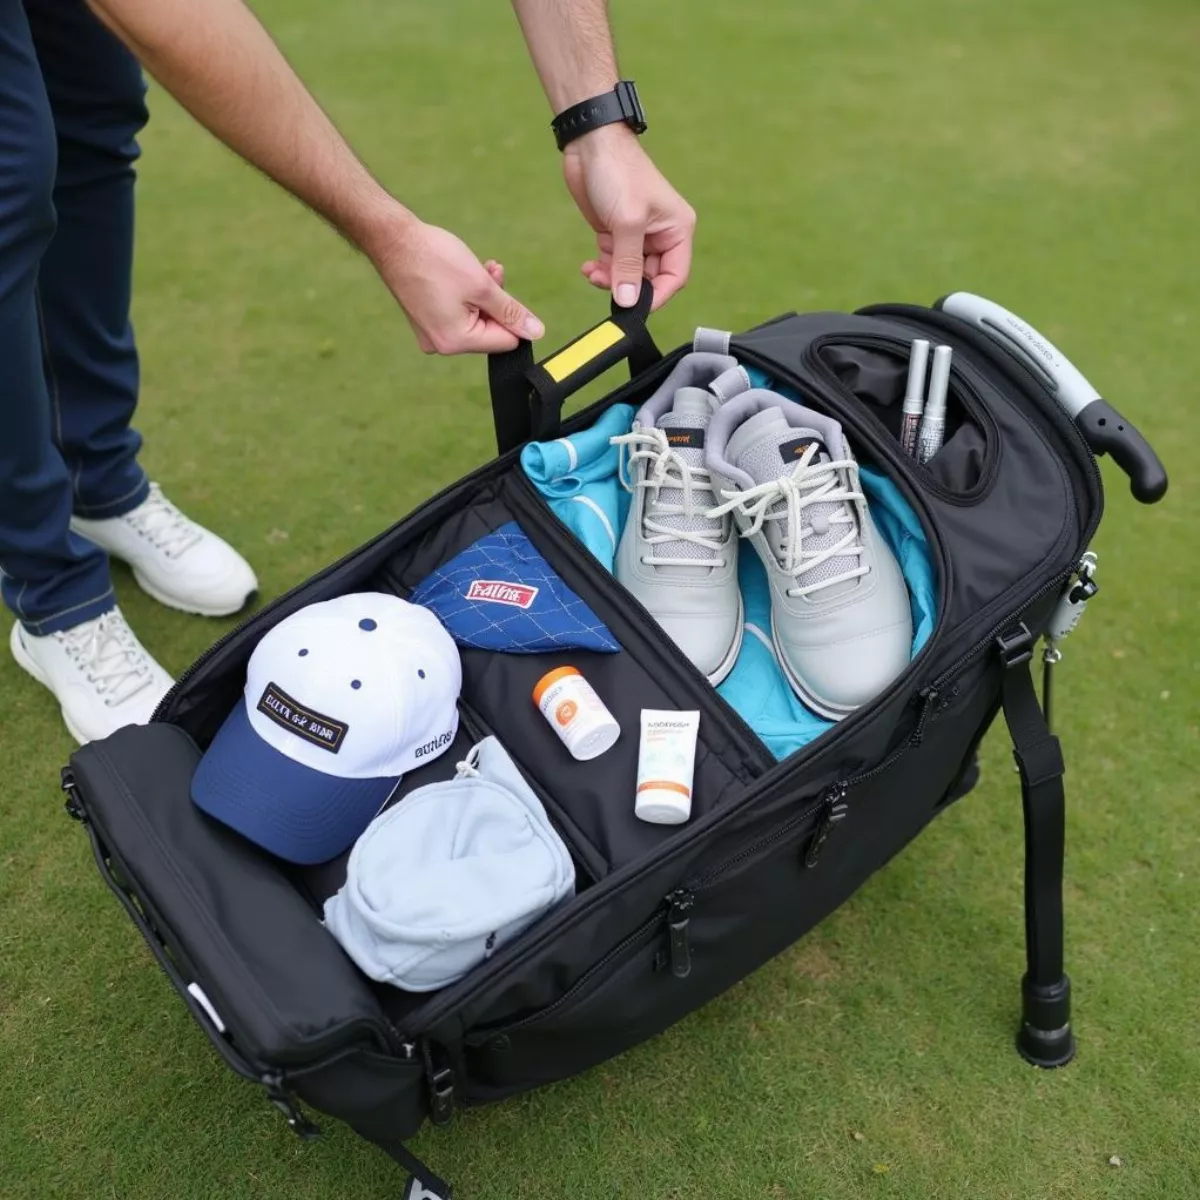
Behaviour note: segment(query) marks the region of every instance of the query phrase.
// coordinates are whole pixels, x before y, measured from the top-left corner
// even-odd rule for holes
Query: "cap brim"
[[[358,839],[393,791],[400,777],[353,779],[324,774],[290,759],[263,741],[251,727],[244,701],[240,702],[224,723],[197,768],[191,784],[191,798],[201,810],[281,859],[303,865],[315,865],[339,856]]]

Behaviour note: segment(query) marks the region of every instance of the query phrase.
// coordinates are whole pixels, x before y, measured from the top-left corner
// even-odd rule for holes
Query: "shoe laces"
[[[870,567],[862,563],[861,525],[852,505],[866,501],[859,487],[858,465],[853,459],[813,462],[817,446],[811,444],[789,474],[744,490],[721,490],[725,502],[709,511],[709,517],[737,511],[750,523],[740,530],[745,538],[762,530],[765,521],[784,522],[777,556],[780,568],[794,579],[796,585],[787,589],[788,596],[806,597],[828,587],[869,574]],[[802,582],[802,577],[809,576],[828,561],[841,555],[859,558],[859,566],[810,582]],[[805,538],[824,537],[831,525],[848,525],[845,535],[836,542],[816,550],[806,549]],[[838,512],[817,522],[809,515],[810,524],[805,525],[805,509],[815,505],[841,504]]]
[[[725,550],[728,545],[730,520],[711,510],[710,504],[716,497],[709,471],[702,466],[688,464],[668,441],[666,431],[653,427],[610,438],[612,444],[618,446],[620,453],[618,473],[621,484],[629,491],[644,489],[647,494],[642,510],[642,537],[649,547],[685,542],[709,553],[689,556],[642,555],[641,562],[652,566],[721,568],[726,565]],[[717,530],[690,529],[662,523],[662,518],[681,518],[687,521],[718,521]],[[681,491],[681,503],[667,503],[662,500],[663,489]],[[628,474],[636,472],[638,463],[645,463],[644,474],[631,482]]]
[[[63,646],[72,662],[80,669],[108,708],[123,703],[152,682],[152,661],[118,610],[112,610],[97,618],[53,635]]]
[[[164,496],[158,484],[151,482],[149,496],[141,505],[125,516],[125,520],[141,535],[169,558],[174,559],[202,539],[202,531]]]

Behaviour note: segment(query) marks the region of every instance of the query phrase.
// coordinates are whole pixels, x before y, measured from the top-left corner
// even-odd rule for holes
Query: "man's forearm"
[[[607,12],[607,0],[512,0],[528,48],[554,113],[613,88],[618,80],[617,64]]]
[[[290,67],[268,33],[240,0],[88,0],[95,12],[131,48],[152,76],[213,134],[325,218],[367,253],[379,238],[394,237],[397,225],[409,216],[366,170]]]

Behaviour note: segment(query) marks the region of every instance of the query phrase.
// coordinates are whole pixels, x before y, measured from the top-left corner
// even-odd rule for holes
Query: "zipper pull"
[[[824,846],[833,830],[848,815],[848,807],[845,801],[847,787],[843,784],[837,784],[830,788],[825,794],[820,818],[808,843],[804,858],[804,868],[811,869],[818,865]]]
[[[936,707],[940,697],[940,693],[937,687],[931,685],[923,689],[919,694],[922,704],[917,724],[909,740],[909,745],[913,747],[919,746],[923,739],[925,726],[929,717]]]
[[[690,919],[688,915],[694,904],[694,894],[686,888],[680,888],[667,895],[666,900],[669,906],[667,917],[669,944],[669,963],[673,975],[678,978],[686,978],[691,972],[691,957],[688,931]]]

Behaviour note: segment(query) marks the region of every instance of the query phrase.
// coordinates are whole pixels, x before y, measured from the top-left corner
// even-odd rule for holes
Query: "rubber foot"
[[[1025,977],[1022,982],[1023,1020],[1016,1042],[1018,1051],[1026,1062],[1043,1069],[1053,1069],[1067,1065],[1075,1056],[1076,1044],[1070,1023],[1070,980],[1065,974],[1057,983],[1050,985],[1034,985]]]

